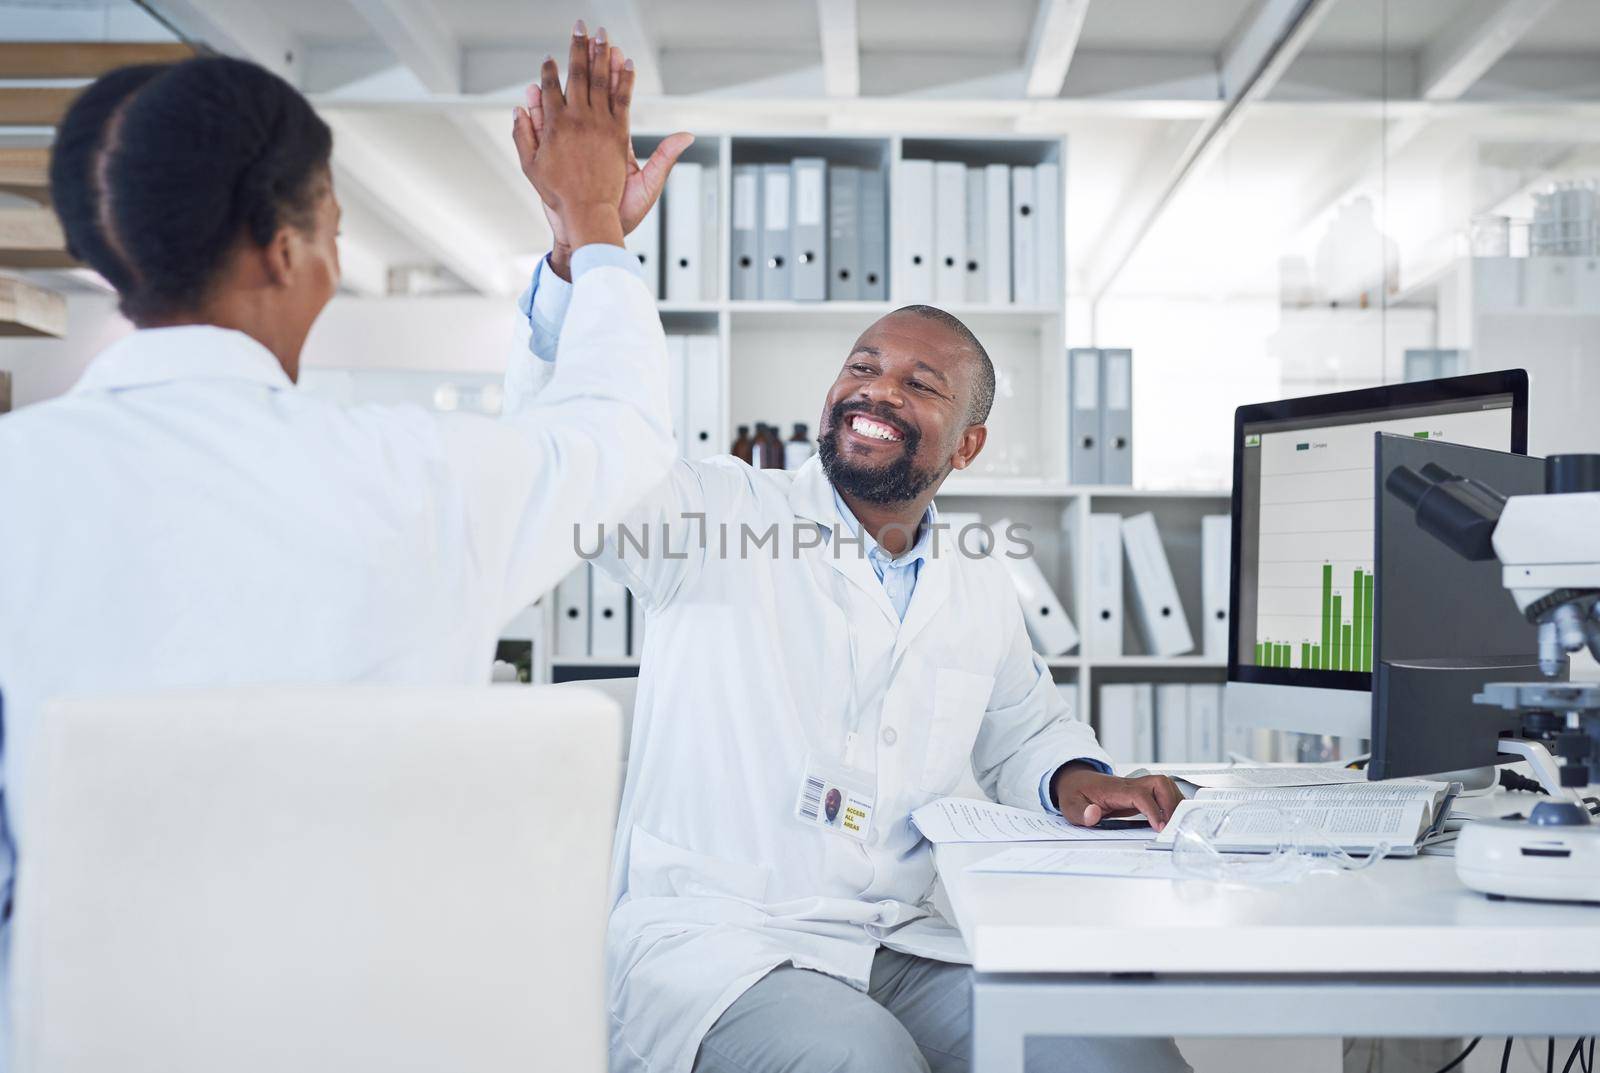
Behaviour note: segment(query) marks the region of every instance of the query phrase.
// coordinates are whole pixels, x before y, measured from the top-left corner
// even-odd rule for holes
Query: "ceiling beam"
[[[461,93],[460,49],[452,30],[431,0],[350,0],[352,5],[401,63],[414,74],[426,90],[436,95],[455,95]]]
[[[1076,50],[1088,10],[1089,0],[1040,0],[1038,10],[1028,39],[1025,64],[1027,96],[1033,98],[1054,98],[1059,96]]]
[[[0,70],[7,79],[50,79],[95,78],[108,71],[125,65],[173,63],[194,56],[194,50],[188,45],[176,42],[40,41],[0,41]]]
[[[431,0],[351,0],[382,41],[432,96],[456,96],[462,93],[462,51],[453,32]],[[455,107],[444,114],[480,161],[524,208],[541,219],[538,197],[522,173],[511,139],[509,110],[504,118],[501,135],[498,139],[471,110]]]
[[[339,193],[356,195],[384,222],[480,293],[496,295],[505,293],[509,280],[509,259],[466,208],[458,192],[440,188],[407,169],[346,117],[328,116],[335,131],[334,171]]]
[[[1250,105],[1267,96],[1311,38],[1315,30],[1337,0],[1261,0],[1219,63],[1220,109],[1202,123],[1163,184],[1160,198],[1140,219],[1127,241],[1100,250],[1092,257],[1086,275],[1093,303],[1099,303],[1188,181],[1202,172],[1219,156],[1238,129]]]
[[[304,60],[300,43],[277,7],[254,0],[142,0],[188,42],[203,44],[220,53],[247,58],[267,68],[296,86],[300,86]]]
[[[1557,6],[1559,0],[1489,0],[1475,11],[1453,17],[1442,37],[1428,45],[1422,52],[1419,90],[1422,98],[1434,101],[1458,100],[1535,25]]]
[[[608,39],[622,49],[625,55],[634,61],[636,73],[635,96],[657,97],[664,94],[660,54],[655,42],[645,29],[639,0],[592,0],[591,5],[596,21],[591,30],[602,27],[607,30]]]
[[[817,0],[817,6],[823,67],[824,89],[829,98],[857,98],[860,93],[860,57],[858,7],[857,0]]]

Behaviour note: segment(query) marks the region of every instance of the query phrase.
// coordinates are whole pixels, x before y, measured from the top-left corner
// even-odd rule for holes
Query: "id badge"
[[[798,792],[795,815],[804,824],[864,843],[870,835],[875,799],[875,779],[869,774],[837,764],[821,763],[812,758],[807,764]]]

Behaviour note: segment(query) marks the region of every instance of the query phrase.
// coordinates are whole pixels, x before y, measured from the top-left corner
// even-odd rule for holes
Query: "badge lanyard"
[[[860,667],[859,638],[850,610],[850,593],[842,573],[830,570],[834,601],[844,615],[848,637],[849,685],[843,723],[843,739],[836,744],[816,739],[832,737],[821,733],[809,742],[810,752],[798,791],[795,813],[800,822],[864,843],[870,837],[877,785],[876,773],[863,770],[856,762],[864,711],[858,684]],[[887,679],[881,695],[885,697],[901,659],[892,655]]]

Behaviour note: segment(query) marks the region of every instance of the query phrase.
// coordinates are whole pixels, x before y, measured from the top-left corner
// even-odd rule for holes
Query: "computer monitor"
[[[1519,369],[1241,406],[1235,413],[1232,506],[1230,630],[1226,707],[1229,724],[1364,739],[1370,737],[1373,667],[1372,612],[1375,596],[1375,433],[1385,432],[1515,453],[1527,452],[1527,375]]]
[[[1403,466],[1424,480],[1441,473],[1468,480],[1502,497],[1545,492],[1545,468],[1542,458],[1380,433],[1377,440],[1375,600],[1373,611],[1374,674],[1369,778],[1377,779],[1458,773],[1489,767],[1510,757],[1498,757],[1497,742],[1501,734],[1521,729],[1518,714],[1474,703],[1473,697],[1490,681],[1540,681],[1537,633],[1504,586],[1501,565],[1497,559],[1469,561],[1418,524],[1416,507],[1387,486],[1391,475]]]

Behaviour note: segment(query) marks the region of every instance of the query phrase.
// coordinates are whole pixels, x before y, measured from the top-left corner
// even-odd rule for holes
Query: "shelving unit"
[[[937,503],[943,512],[977,513],[989,521],[1004,517],[1031,525],[1040,567],[1081,629],[1085,622],[1083,574],[1089,512],[1156,513],[1193,633],[1199,639],[1199,518],[1229,509],[1226,491],[1152,490],[1069,484],[1065,293],[1044,304],[937,303],[930,294],[909,294],[895,273],[912,244],[909,221],[896,211],[900,165],[907,160],[954,160],[970,166],[1060,164],[1063,233],[1040,243],[1056,258],[1060,279],[1066,279],[1065,232],[1072,216],[1065,200],[1067,145],[1056,138],[975,136],[903,137],[854,133],[842,134],[701,135],[686,158],[715,170],[719,208],[716,294],[696,302],[664,302],[660,308],[668,333],[715,333],[720,339],[724,441],[731,444],[737,425],[768,421],[786,430],[802,421],[815,433],[824,395],[856,337],[877,318],[909,302],[931,301],[962,319],[982,339],[996,366],[998,384],[988,444],[972,470],[951,477]],[[815,302],[731,299],[733,165],[786,162],[796,156],[819,156],[832,163],[881,169],[889,184],[888,300]],[[1058,681],[1076,683],[1078,711],[1092,712],[1097,680],[1173,680],[1172,675],[1220,681],[1224,661],[1199,655],[1167,659],[1139,655],[1139,640],[1130,624],[1123,656],[1099,659],[1079,651],[1047,661]],[[550,657],[547,646],[536,666],[541,681],[636,673],[638,658]],[[660,135],[639,135],[634,150],[643,160]],[[554,608],[545,607],[546,638],[554,638]]]

